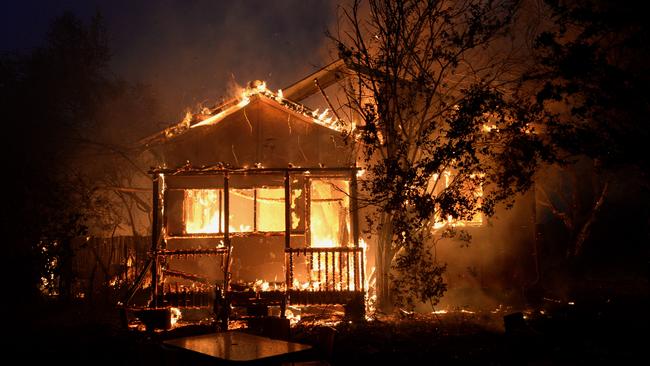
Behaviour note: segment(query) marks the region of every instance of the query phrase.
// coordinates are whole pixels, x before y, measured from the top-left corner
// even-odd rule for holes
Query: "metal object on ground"
[[[218,360],[234,362],[253,362],[263,360],[276,359],[289,356],[297,353],[306,351],[311,349],[312,347],[308,345],[263,337],[236,331],[223,332],[182,338],[164,341],[165,345],[182,349],[188,351],[203,354]]]

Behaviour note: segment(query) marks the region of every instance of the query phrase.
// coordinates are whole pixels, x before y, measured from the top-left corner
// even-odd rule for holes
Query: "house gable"
[[[260,164],[265,167],[285,167],[289,165],[308,167],[321,165],[336,167],[346,167],[354,165],[353,142],[344,140],[340,132],[316,123],[313,118],[295,111],[270,98],[259,95],[252,95],[248,103],[220,118],[216,118],[208,123],[199,123],[188,128],[184,132],[166,139],[150,148],[159,158],[162,164],[171,167],[181,166],[188,161],[194,166],[211,165],[221,163],[236,167],[245,167]]]

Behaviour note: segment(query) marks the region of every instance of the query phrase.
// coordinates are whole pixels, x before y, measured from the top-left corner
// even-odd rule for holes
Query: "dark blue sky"
[[[113,71],[130,81],[138,81],[152,85],[163,105],[163,113],[173,119],[182,116],[184,108],[206,100],[215,100],[228,94],[228,85],[232,79],[242,85],[252,79],[263,79],[274,89],[284,87],[331,60],[328,51],[331,47],[324,34],[328,27],[333,28],[336,23],[336,3],[331,0],[218,1],[200,0],[168,0],[152,1],[68,0],[62,1],[25,0],[21,1],[3,1],[0,11],[0,50],[4,52],[16,50],[26,51],[41,44],[51,20],[65,11],[71,11],[86,21],[98,10],[105,16],[113,57]]]

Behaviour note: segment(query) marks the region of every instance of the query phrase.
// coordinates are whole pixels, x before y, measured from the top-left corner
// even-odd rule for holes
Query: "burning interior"
[[[271,306],[279,306],[282,318],[288,305],[344,304],[358,314],[363,314],[365,290],[364,246],[359,236],[356,190],[358,169],[355,165],[353,143],[344,140],[325,113],[312,112],[269,91],[259,82],[244,90],[239,98],[203,112],[202,116],[190,115],[181,123],[145,140],[145,144],[160,164],[151,170],[153,181],[153,228],[150,260],[124,303],[125,307],[204,309],[212,311],[226,329],[233,309],[239,306],[264,312]],[[150,293],[147,303],[136,305],[135,294],[144,290]]]

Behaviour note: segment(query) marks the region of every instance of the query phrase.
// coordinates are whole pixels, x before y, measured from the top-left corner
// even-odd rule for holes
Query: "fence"
[[[113,297],[117,296],[132,283],[145,264],[151,244],[151,236],[118,236],[106,238],[97,237],[79,238],[73,241],[73,249],[72,268],[75,279],[72,291],[74,298],[96,301],[98,296],[107,301],[114,301]]]

